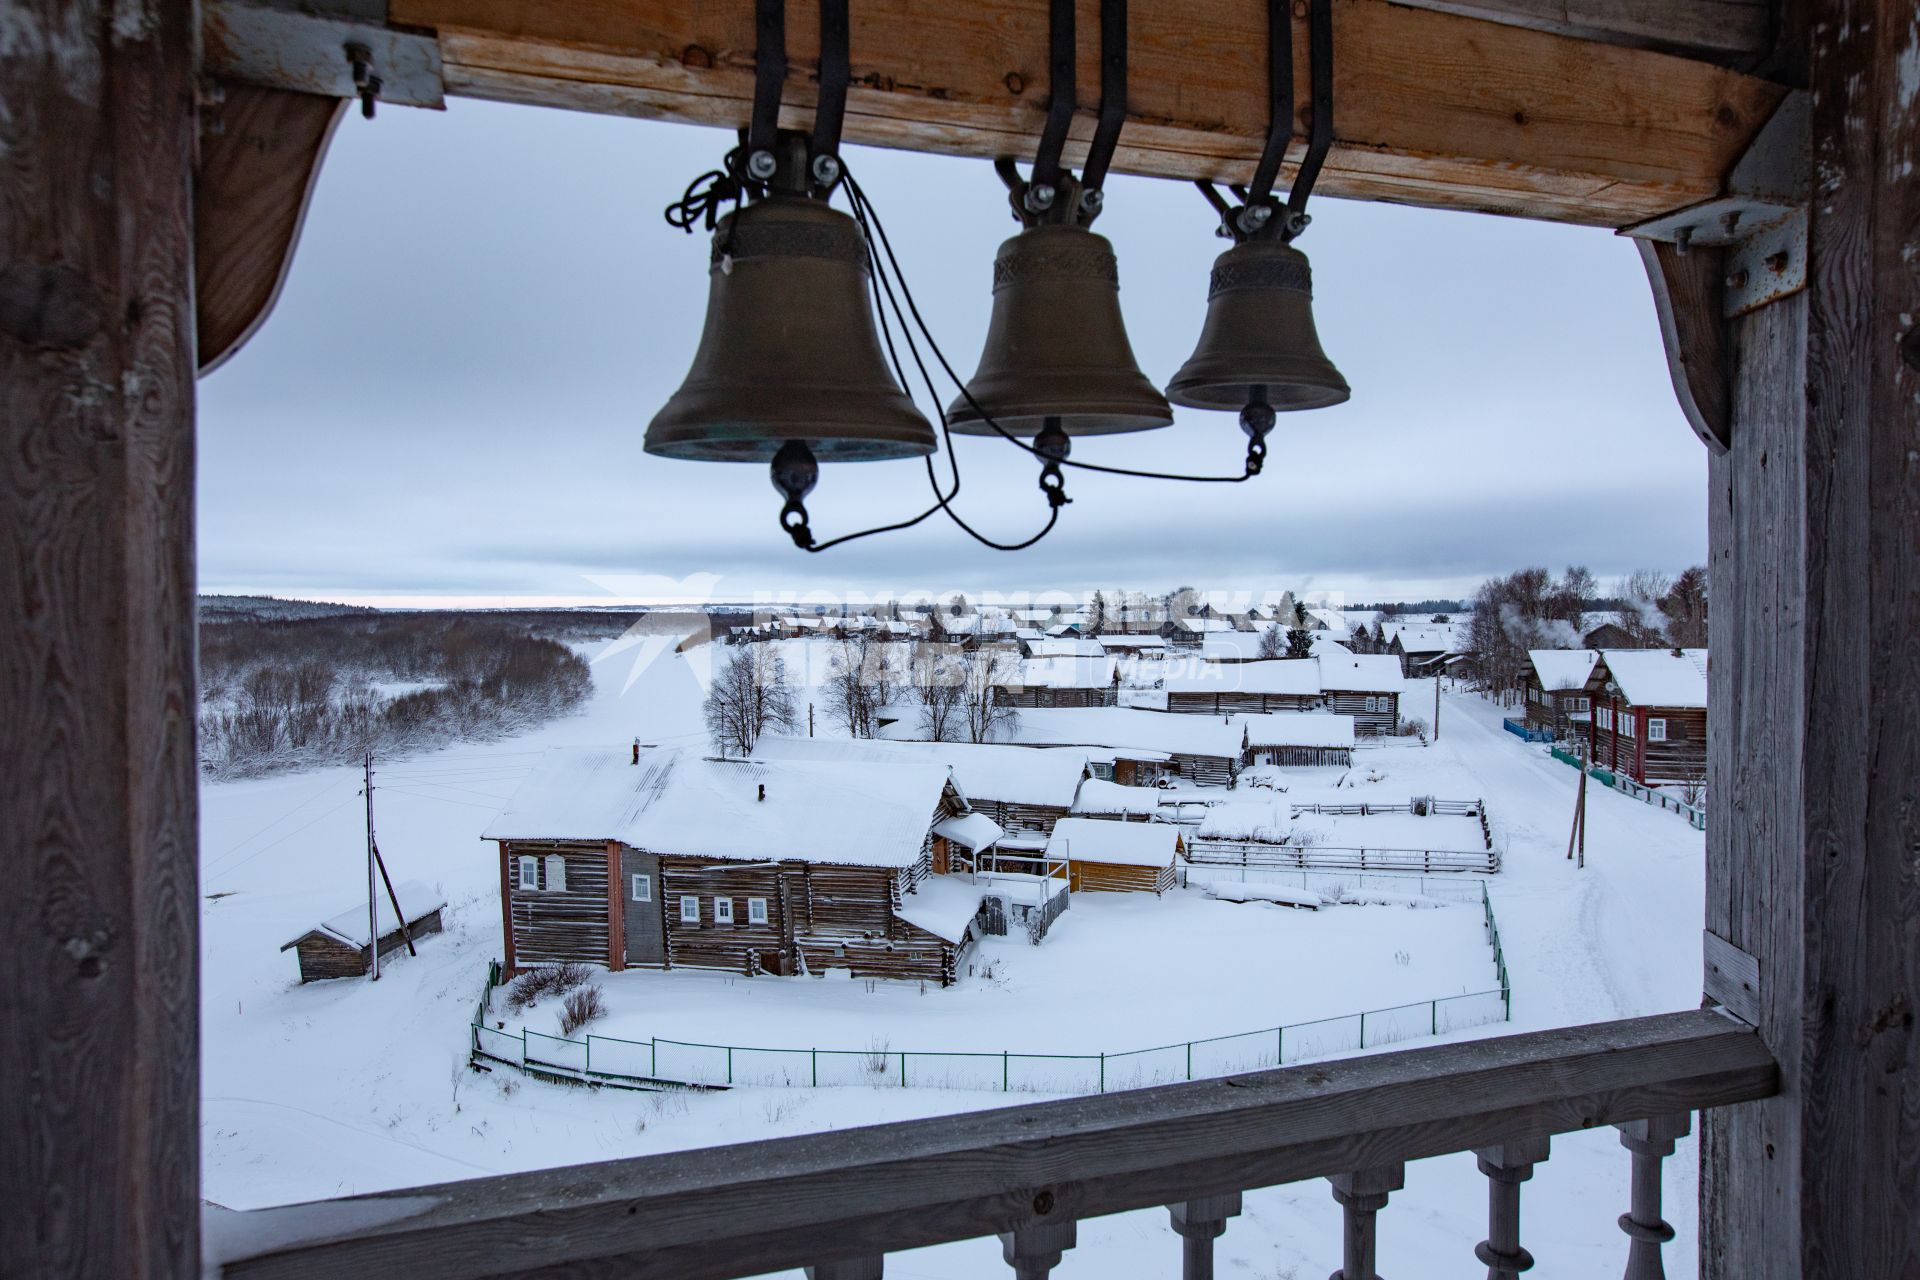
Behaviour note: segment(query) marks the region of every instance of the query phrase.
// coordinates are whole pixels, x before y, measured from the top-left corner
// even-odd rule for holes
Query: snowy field
[[[921,1088],[747,1089],[703,1095],[592,1092],[466,1069],[467,1024],[500,938],[497,853],[477,835],[540,751],[554,745],[702,741],[695,660],[652,654],[652,641],[614,649],[595,665],[596,695],[584,712],[513,740],[376,764],[377,831],[395,877],[434,884],[447,896],[446,931],[389,964],[382,980],[297,985],[294,959],[278,947],[366,894],[359,770],[334,768],[203,788],[204,1183],[208,1200],[242,1208],[1001,1105],[999,1094]],[[1317,913],[1210,902],[1191,892],[1161,901],[1082,895],[1043,948],[990,945],[974,963],[1005,957],[995,977],[921,995],[916,986],[788,979],[635,973],[605,980],[621,1026],[658,1018],[686,1028],[740,1027],[722,1040],[775,1043],[800,1021],[869,1043],[868,1022],[898,1047],[933,1048],[978,1034],[1093,1052],[1148,1041],[1142,1010],[1184,1038],[1482,988],[1490,971],[1476,910],[1343,907]],[[1438,742],[1361,750],[1357,786],[1335,787],[1339,771],[1289,771],[1289,800],[1485,799],[1504,870],[1489,883],[1514,984],[1513,1023],[1462,1035],[1533,1029],[1698,1006],[1703,837],[1678,817],[1598,787],[1590,793],[1586,869],[1564,860],[1576,774],[1500,729],[1500,709],[1473,696],[1447,696]],[[1526,1190],[1526,1239],[1549,1276],[1618,1276],[1627,1246],[1613,1219],[1626,1208],[1628,1157],[1609,1130],[1561,1138]],[[1467,1274],[1485,1226],[1485,1184],[1466,1155],[1416,1163],[1380,1221],[1382,1273]],[[1339,1212],[1323,1182],[1254,1191],[1218,1246],[1222,1272],[1255,1278],[1324,1276],[1338,1264]],[[1158,1210],[1084,1222],[1056,1277],[1126,1277],[1171,1274],[1179,1247]],[[1681,1235],[1668,1250],[1670,1275],[1694,1275],[1695,1147],[1690,1139],[1667,1165],[1668,1213]],[[1001,1271],[991,1239],[892,1256],[889,1277],[959,1277]],[[1431,683],[1409,693],[1410,711],[1430,714]],[[1157,1001],[1135,998],[1158,970]],[[811,642],[786,642],[798,668]]]

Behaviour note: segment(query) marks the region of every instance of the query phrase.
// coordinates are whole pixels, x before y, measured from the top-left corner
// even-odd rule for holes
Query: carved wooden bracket
[[[1731,360],[1723,317],[1724,251],[1697,247],[1685,252],[1675,244],[1643,239],[1636,241],[1650,283],[1674,391],[1689,424],[1712,451],[1725,454],[1731,443]]]

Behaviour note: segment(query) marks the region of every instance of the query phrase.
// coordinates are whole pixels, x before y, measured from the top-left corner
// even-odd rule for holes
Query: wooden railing
[[[1319,845],[1293,845],[1205,838],[1191,839],[1186,857],[1194,868],[1221,868],[1391,872],[1496,874],[1500,869],[1501,859],[1497,850],[1473,851]]]
[[[1464,1043],[1100,1096],[505,1176],[245,1213],[207,1211],[208,1275],[261,1280],[380,1275],[431,1277],[566,1275],[721,1280],[804,1266],[815,1280],[874,1280],[892,1251],[996,1234],[1018,1280],[1043,1280],[1074,1242],[1079,1219],[1166,1205],[1189,1280],[1211,1278],[1213,1246],[1249,1189],[1325,1177],[1342,1209],[1343,1277],[1372,1280],[1375,1223],[1411,1160],[1473,1150],[1489,1183],[1488,1233],[1478,1246],[1460,1245],[1503,1280],[1532,1263],[1518,1231],[1521,1185],[1549,1154],[1552,1135],[1614,1124],[1633,1163],[1631,1200],[1623,1217],[1627,1280],[1653,1280],[1670,1229],[1661,1219],[1659,1167],[1698,1110],[1764,1098],[1777,1090],[1777,1068],[1752,1028],[1716,1010],[1703,1010]]]

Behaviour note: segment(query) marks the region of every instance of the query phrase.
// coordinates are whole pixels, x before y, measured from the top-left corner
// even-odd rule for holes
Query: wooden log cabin
[[[972,811],[991,819],[1008,836],[1049,834],[1055,821],[1071,812],[1084,779],[1089,778],[1091,766],[1086,749],[1074,747],[1042,749],[1014,745],[764,736],[752,752],[754,759],[936,764],[948,768]]]
[[[1400,699],[1405,687],[1405,679],[1398,658],[1392,654],[1322,656],[1313,660],[1317,665],[1326,710],[1353,717],[1356,736],[1364,737],[1390,735],[1398,732]]]
[[[1169,823],[1121,821],[1088,817],[1072,817],[1058,822],[1045,850],[1047,859],[1066,863],[1070,892],[1144,892],[1162,894],[1176,887],[1178,862],[1186,850],[1180,827]]]
[[[1591,649],[1530,649],[1524,694],[1526,711],[1525,720],[1528,727],[1547,731],[1560,739],[1586,733],[1592,705],[1587,683],[1599,658],[1599,651]]]
[[[333,978],[364,976],[370,972],[372,960],[368,939],[373,919],[364,901],[347,906],[282,946],[280,951],[295,950],[301,983]],[[403,916],[397,917],[383,887],[377,887],[374,895],[381,959],[442,930],[445,899],[420,881],[403,881],[393,886],[393,896],[398,899]],[[404,932],[399,924],[402,917],[407,924]]]
[[[977,936],[966,917],[926,909],[916,896],[934,872],[938,828],[954,819],[976,816],[942,764],[713,759],[688,750],[654,747],[631,753],[588,748],[550,750],[483,835],[499,849],[505,972],[570,961],[609,967],[711,968],[747,974],[817,972],[840,967],[860,976],[918,979],[950,984]]]
[[[1244,762],[1249,765],[1272,765],[1294,767],[1351,766],[1355,736],[1355,720],[1349,715],[1325,712],[1278,712],[1262,714],[1244,714],[1233,717],[1233,722],[1245,735]]]
[[[1085,748],[1090,756],[1111,757],[1115,768],[1111,780],[1126,785],[1148,785],[1163,777],[1178,777],[1204,785],[1229,785],[1237,772],[1244,747],[1244,737],[1223,717],[1176,716],[1146,708],[1023,709],[1016,724],[1001,730],[1006,741],[1023,746]]]
[[[1041,1280],[1073,1245],[1079,1219],[1167,1207],[1167,1230],[1140,1243],[1204,1277],[1247,1189],[1325,1178],[1346,1273],[1366,1276],[1408,1161],[1477,1150],[1489,1206],[1448,1210],[1458,1257],[1519,1261],[1519,1196],[1560,1134],[1615,1127],[1632,1197],[1584,1210],[1621,1223],[1633,1280],[1661,1274],[1661,1166],[1699,1120],[1698,1265],[1704,1280],[1907,1276],[1920,1252],[1920,1035],[1920,920],[1910,904],[1920,753],[1920,582],[1920,479],[1909,458],[1920,420],[1916,38],[1910,0],[1718,0],[1712,4],[1569,4],[1562,0],[1332,0],[1339,101],[1318,193],[1626,231],[1640,251],[1678,405],[1706,449],[1714,628],[1709,786],[1727,797],[1708,821],[1700,984],[1707,1007],[1082,1099],[477,1179],[237,1214],[202,1202],[194,607],[196,373],[215,367],[262,325],[284,278],[332,131],[356,92],[345,42],[375,51],[382,111],[459,96],[715,125],[716,151],[748,120],[755,16],[746,1],[582,6],[519,0],[312,0],[302,6],[14,1],[0,58],[0,455],[9,459],[0,614],[1,833],[13,879],[0,907],[11,1035],[0,1036],[0,1246],[20,1275],[190,1277],[644,1273],[722,1279],[814,1266],[821,1276],[878,1275],[889,1251],[994,1235],[1020,1276]],[[1042,129],[1045,79],[1046,7],[988,0],[972,6],[860,6],[848,140],[963,156],[1029,156]],[[1265,144],[1270,103],[1264,7],[1133,0],[1120,173],[1244,182]],[[790,110],[809,112],[820,72],[811,16],[795,5]],[[1295,84],[1308,84],[1309,17],[1294,17]],[[1544,1274],[1573,1265],[1531,1218]],[[1098,56],[1083,38],[1078,80],[1095,83]]]
[[[1171,673],[1164,682],[1168,712],[1211,716],[1318,709],[1324,705],[1320,668],[1316,658],[1202,663],[1196,670]]]
[[[1118,674],[1115,659],[1102,654],[1098,656],[1064,655],[1025,658],[1010,664],[1006,674],[995,677],[993,684],[996,696],[1007,705],[1023,708],[1047,708],[1110,707],[1117,703]]]
[[[1704,783],[1707,775],[1708,651],[1704,649],[1601,649],[1583,690],[1592,704],[1586,730],[1588,757],[1595,766],[1625,774],[1641,784]]]

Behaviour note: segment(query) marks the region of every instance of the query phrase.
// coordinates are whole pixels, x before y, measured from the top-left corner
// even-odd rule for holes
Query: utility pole
[[[366,864],[369,922],[370,981],[378,981],[380,976],[379,957],[379,936],[375,890],[375,856],[373,811],[372,754],[369,750],[364,757],[363,795],[365,802],[366,836]]]
[[[1576,762],[1579,769],[1579,776],[1573,825],[1570,835],[1567,858],[1573,861],[1577,857],[1576,868],[1584,869],[1584,842],[1588,776],[1588,766],[1585,752],[1576,740],[1575,749]]]
[[[815,736],[815,711],[813,702],[809,701],[808,706],[808,735],[810,739]]]

